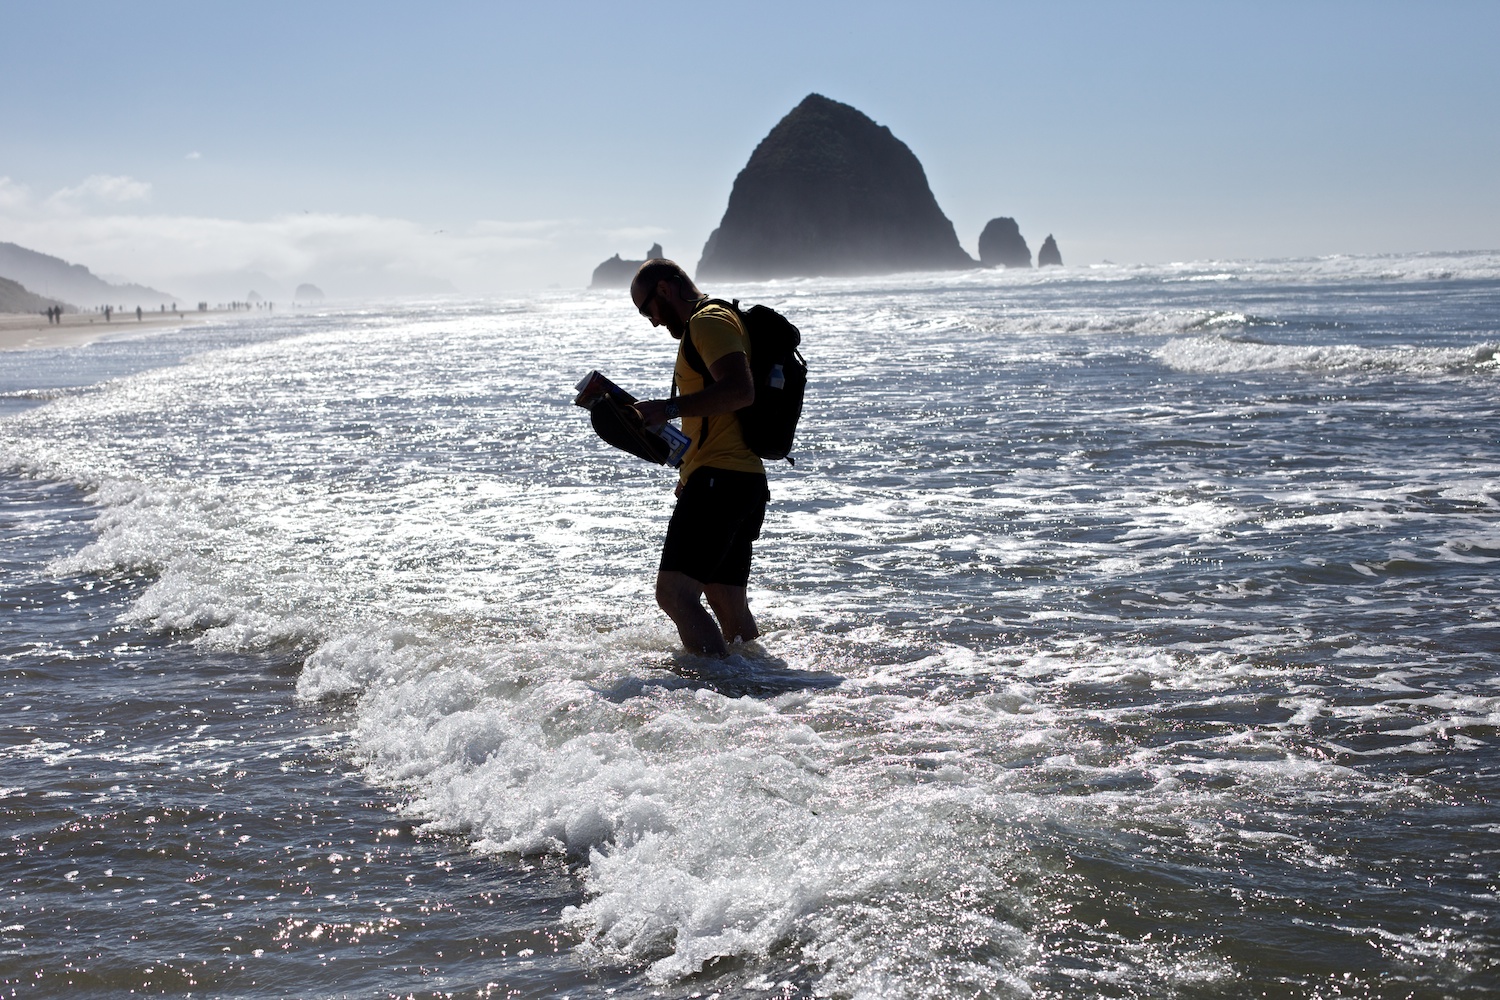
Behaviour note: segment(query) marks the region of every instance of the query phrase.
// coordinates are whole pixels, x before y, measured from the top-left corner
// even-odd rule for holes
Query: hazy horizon
[[[1184,4],[938,4],[917,18],[909,7],[878,3],[851,9],[779,3],[646,13],[599,4],[514,9],[459,2],[415,11],[396,4],[198,6],[174,2],[124,8],[105,3],[6,6],[13,44],[0,71],[7,139],[0,165],[0,239],[179,295],[280,295],[306,280],[337,297],[455,292],[472,295],[587,283],[594,265],[614,254],[640,258],[652,242],[693,268],[752,149],[782,116],[811,91],[854,106],[894,132],[921,160],[936,198],[971,256],[989,218],[1014,216],[1033,251],[1052,233],[1069,265],[1417,252],[1500,248],[1500,197],[1491,181],[1500,143],[1492,127],[1500,91],[1486,52],[1500,28],[1500,6],[1477,3]]]

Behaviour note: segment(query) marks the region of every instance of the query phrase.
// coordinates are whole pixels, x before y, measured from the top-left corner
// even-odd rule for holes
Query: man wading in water
[[[763,461],[745,445],[736,412],[754,401],[755,391],[749,360],[750,342],[742,323],[732,310],[710,303],[679,265],[669,260],[655,259],[644,262],[631,283],[632,300],[642,315],[680,341],[687,335],[707,366],[711,379],[703,378],[686,359],[679,343],[674,376],[679,395],[669,400],[644,400],[635,405],[648,426],[657,427],[678,416],[692,443],[681,465],[676,504],[664,541],[655,588],[657,602],[674,623],[688,651],[724,658],[730,641],[755,639],[759,633],[746,598],[753,543],[759,536],[769,494]],[[712,614],[702,606],[705,597]]]

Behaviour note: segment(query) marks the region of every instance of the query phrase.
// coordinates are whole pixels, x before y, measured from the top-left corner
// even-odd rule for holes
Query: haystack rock
[[[325,297],[323,291],[315,285],[308,283],[304,283],[298,285],[294,293],[294,300],[309,303],[322,301]]]
[[[1051,266],[1059,266],[1063,264],[1056,242],[1050,233],[1038,251],[1037,260],[1038,267]]]
[[[987,267],[1031,267],[1031,254],[1015,220],[1007,216],[989,220],[979,238],[978,249],[981,264]]]
[[[938,207],[918,158],[891,131],[850,106],[813,93],[788,114],[762,140],[735,181],[721,223],[707,241],[695,274],[707,279],[758,279],[796,276],[857,275],[974,268],[976,262],[961,248],[953,226]]]
[[[601,263],[594,269],[589,288],[623,288],[628,287],[636,272],[645,260],[622,260],[618,253]],[[649,250],[646,259],[662,258],[664,254],[660,243],[655,243]]]

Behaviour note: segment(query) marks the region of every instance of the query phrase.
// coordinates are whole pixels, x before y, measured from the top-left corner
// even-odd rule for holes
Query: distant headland
[[[0,277],[0,313],[43,313],[47,310],[54,309],[70,312],[75,311],[61,301],[35,294],[19,283],[4,277]]]
[[[118,307],[157,309],[160,305],[177,301],[177,296],[138,284],[113,284],[95,275],[86,267],[10,243],[0,243],[0,276],[23,286],[29,291],[48,299],[85,309],[107,306]]]

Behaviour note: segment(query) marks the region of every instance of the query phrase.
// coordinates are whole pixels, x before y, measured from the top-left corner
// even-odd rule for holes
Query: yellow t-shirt
[[[764,474],[764,463],[744,443],[737,414],[725,413],[704,418],[686,416],[682,418],[683,431],[693,440],[680,469],[680,478],[685,481],[694,470],[705,466],[727,470]],[[738,318],[731,310],[719,305],[708,305],[699,310],[690,320],[688,333],[706,366],[710,368],[723,357],[736,352],[750,356],[749,339]],[[688,395],[703,389],[707,381],[687,362],[680,344],[675,366],[676,383],[680,394]]]

